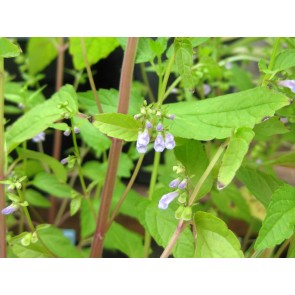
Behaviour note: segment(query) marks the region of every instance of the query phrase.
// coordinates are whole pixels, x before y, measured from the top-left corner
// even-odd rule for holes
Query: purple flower
[[[171,188],[175,188],[179,185],[180,181],[180,179],[178,178],[173,180],[169,183],[169,187]]]
[[[137,141],[136,148],[139,153],[146,153],[147,151],[147,145],[143,145],[139,144],[138,143]]]
[[[165,147],[169,150],[173,149],[174,148],[176,144],[175,143],[174,136],[172,134],[168,133],[166,133],[165,136]]]
[[[150,140],[149,134],[147,129],[145,129],[144,132],[138,134],[137,145],[148,145],[148,144]]]
[[[80,129],[78,127],[74,127],[74,132],[75,134],[79,134],[80,133]]]
[[[146,121],[145,127],[148,129],[151,129],[153,126],[150,121]]]
[[[71,130],[70,129],[66,129],[68,130],[65,130],[63,134],[66,136],[69,136],[71,134]]]
[[[32,141],[37,143],[38,142],[44,141],[45,139],[45,132],[41,131],[43,132],[41,132],[34,137],[33,136]]]
[[[187,179],[183,179],[185,180],[182,180],[180,184],[178,186],[179,189],[185,189],[187,184]]]
[[[14,204],[12,204],[5,208],[1,210],[1,213],[5,215],[7,215],[11,214],[16,211],[19,207],[19,205],[12,203]]]
[[[277,85],[289,88],[294,94],[295,92],[295,80],[283,80],[277,83],[279,84]]]
[[[167,117],[168,119],[173,120],[175,119],[175,115],[173,114],[168,114]]]
[[[163,127],[162,123],[158,123],[158,126],[157,124],[156,129],[158,132],[163,131]]]
[[[165,143],[162,135],[160,134],[158,134],[155,140],[154,144],[154,148],[156,152],[163,152],[163,151],[165,148]]]
[[[68,162],[68,158],[65,158],[60,161],[62,163],[60,164],[66,165]]]
[[[232,68],[232,63],[231,62],[227,62],[225,65],[225,68],[228,69],[228,70]]]
[[[211,88],[208,84],[204,84],[203,87],[204,95],[206,96],[211,92]]]
[[[137,120],[143,115],[141,114],[136,114],[135,116],[134,114],[134,119]]]
[[[171,192],[167,194],[163,195],[159,202],[158,207],[159,208],[164,210],[168,208],[168,206],[174,199],[178,197],[179,193],[180,192],[174,191],[172,192]]]

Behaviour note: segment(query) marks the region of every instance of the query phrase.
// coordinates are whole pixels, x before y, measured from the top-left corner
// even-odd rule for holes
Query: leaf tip
[[[227,186],[219,181],[217,183],[217,189],[220,190],[224,189],[224,188]]]

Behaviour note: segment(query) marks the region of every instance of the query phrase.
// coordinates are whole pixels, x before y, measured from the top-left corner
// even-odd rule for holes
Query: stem
[[[103,110],[98,96],[96,88],[91,70],[88,59],[87,54],[84,37],[80,38],[81,42],[81,44],[84,60],[86,67],[88,77],[91,88],[97,105],[97,107],[100,113],[103,113]]]
[[[22,209],[25,214],[27,221],[31,231],[33,232],[36,231],[36,230],[31,219],[29,212],[26,206],[22,206]],[[21,201],[24,202],[25,200],[25,199],[21,190],[22,189],[17,189],[17,191]]]
[[[164,250],[160,258],[168,258],[170,254],[171,253],[173,248],[181,233],[184,229],[186,225],[182,219],[179,222],[177,227],[174,233],[167,246]]]
[[[61,87],[63,83],[64,67],[64,53],[66,49],[64,45],[64,38],[59,38],[58,53],[57,61],[56,80],[55,91],[57,92]],[[54,132],[53,156],[53,157],[58,160],[60,159],[62,140],[62,135],[61,131],[56,129]],[[49,223],[53,224],[54,220],[56,211],[56,199],[52,196],[50,196],[49,201],[50,199],[51,206],[49,212]]]
[[[111,217],[107,225],[106,230],[107,231],[111,225],[115,218],[122,204],[126,198],[128,193],[130,190],[136,178],[141,166],[144,156],[144,154],[142,154],[138,160],[138,161],[135,168],[131,178],[124,192],[121,197],[112,213]]]
[[[4,137],[4,58],[0,57],[0,180],[4,180],[5,170],[5,160]],[[0,213],[0,258],[5,258],[6,256],[6,220],[4,215]],[[0,183],[0,210],[2,210],[5,206],[5,198],[4,185]]]
[[[149,97],[152,102],[155,102],[155,99],[149,82],[145,68],[145,66],[142,62],[140,65],[140,67],[142,76],[144,83],[147,87]]]
[[[97,220],[97,224],[91,251],[91,258],[98,258],[102,256],[104,235],[105,235],[109,212],[113,193],[115,184],[119,160],[122,147],[122,140],[117,139],[113,139],[113,142],[109,154],[108,166],[105,183],[103,189],[101,199],[101,203]],[[134,66],[135,56],[138,38],[128,38],[126,49],[124,56],[119,89],[119,98],[118,113],[126,114],[128,110]]]
[[[209,175],[225,149],[229,141],[229,139],[227,139],[219,148],[209,164],[207,168],[199,180],[189,200],[189,206],[191,206],[194,202],[202,186]]]
[[[285,241],[280,247],[276,253],[274,257],[275,258],[280,258],[282,254],[286,249],[289,245],[291,241],[291,239],[289,239]]]
[[[149,190],[148,198],[151,202],[155,188],[157,177],[159,164],[160,162],[160,152],[155,152],[154,160],[153,165],[153,169],[150,183]],[[149,254],[149,252],[151,241],[151,237],[147,230],[145,231],[144,250],[144,257],[147,258]]]

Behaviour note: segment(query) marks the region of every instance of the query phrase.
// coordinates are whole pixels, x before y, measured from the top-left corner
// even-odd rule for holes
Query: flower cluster
[[[163,195],[159,201],[158,208],[164,210],[166,210],[172,201],[177,198],[180,205],[175,213],[175,219],[191,220],[192,216],[192,208],[188,204],[188,177],[185,172],[185,168],[181,165],[173,166],[173,170],[178,174],[178,177],[169,183],[169,187],[176,190]]]
[[[135,115],[134,118],[136,120],[140,120],[143,126],[140,129],[138,135],[136,146],[138,153],[146,153],[150,142],[154,141],[154,148],[156,152],[163,152],[165,148],[169,150],[173,149],[176,145],[175,143],[174,136],[170,133],[164,128],[163,123],[164,119],[174,120],[175,116],[172,114],[166,114],[160,109],[158,109],[152,104],[148,106],[145,101],[140,113]]]

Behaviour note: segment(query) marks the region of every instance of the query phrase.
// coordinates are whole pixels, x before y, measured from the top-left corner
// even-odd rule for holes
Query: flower
[[[146,121],[145,127],[148,129],[151,129],[153,126],[150,121]]]
[[[157,124],[156,129],[158,132],[163,131],[163,127],[162,123],[158,123],[158,126]]]
[[[179,189],[185,189],[187,184],[187,179],[183,179],[185,180],[182,180],[180,184],[178,186]]]
[[[136,147],[137,151],[140,153],[146,153],[147,151],[147,145],[142,145],[137,142]]]
[[[163,195],[159,202],[158,207],[159,209],[163,209],[163,210],[167,209],[169,204],[176,198],[178,197],[179,193],[178,191],[174,191],[172,192],[171,192],[167,194]]]
[[[145,129],[144,132],[138,134],[137,144],[140,145],[148,145],[148,144],[150,140],[149,134],[147,129]]]
[[[175,119],[175,115],[173,114],[168,114],[167,117],[168,119],[173,120]]]
[[[44,141],[45,139],[45,132],[41,131],[43,132],[41,132],[32,138],[32,141],[37,143],[38,142]]]
[[[59,162],[62,162],[60,163],[64,165],[68,163],[68,158],[64,158]]]
[[[171,188],[175,188],[179,185],[180,181],[180,179],[178,178],[173,180],[169,183],[169,187]]]
[[[280,86],[286,87],[290,89],[294,94],[295,92],[295,80],[281,80],[283,81],[279,81],[278,84]]]
[[[168,133],[166,133],[165,136],[165,147],[169,150],[173,149],[174,148],[176,144],[175,143],[174,136],[172,134]]]
[[[70,129],[66,129],[63,134],[66,136],[69,136],[71,134],[71,130]]]
[[[206,96],[211,92],[211,88],[208,84],[204,84],[203,87],[203,91],[205,96]]]
[[[75,126],[74,128],[74,132],[75,134],[79,134],[80,133],[80,129],[79,128]]]
[[[154,144],[154,148],[156,152],[163,152],[163,151],[165,148],[165,143],[162,135],[160,134],[158,134],[155,140]]]
[[[7,215],[11,214],[16,211],[19,207],[19,205],[14,203],[12,203],[12,204],[5,208],[1,210],[1,213],[5,215]]]

